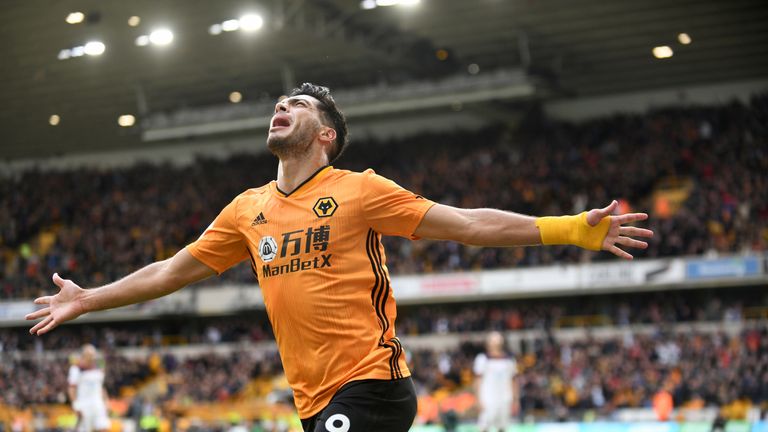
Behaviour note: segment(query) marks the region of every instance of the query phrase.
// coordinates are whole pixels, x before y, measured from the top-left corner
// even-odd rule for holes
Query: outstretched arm
[[[53,276],[53,282],[61,289],[56,295],[39,297],[35,302],[47,306],[26,316],[26,320],[43,319],[30,329],[30,333],[40,335],[48,332],[60,324],[88,312],[113,308],[141,302],[167,295],[189,284],[216,274],[213,270],[192,256],[185,248],[171,258],[148,265],[124,278],[99,288],[84,289],[70,280],[62,279],[56,272]]]
[[[647,219],[647,213],[632,213],[610,216],[617,206],[618,202],[614,201],[606,208],[589,210],[584,216],[569,216],[558,218],[539,218],[493,209],[462,209],[439,204],[434,205],[426,214],[414,234],[419,237],[442,240],[451,240],[471,245],[491,247],[503,247],[548,244],[571,244],[594,250],[606,250],[624,259],[632,259],[632,255],[617,246],[622,246],[643,249],[647,248],[647,243],[630,237],[639,237],[650,238],[654,234],[651,230],[623,225],[633,222]]]

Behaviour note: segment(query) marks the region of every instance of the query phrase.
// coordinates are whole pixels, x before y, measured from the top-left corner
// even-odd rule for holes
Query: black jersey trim
[[[293,194],[302,188],[306,184],[314,178],[324,170],[330,167],[330,165],[325,165],[319,169],[301,183],[289,193],[283,192],[276,184],[275,186],[277,191],[281,194],[286,198]]]
[[[378,294],[382,287],[381,280],[382,278],[378,270],[377,265],[372,252],[373,230],[369,230],[367,235],[366,246],[366,250],[371,266],[374,277],[374,284],[371,293],[371,301],[378,318],[380,326],[383,330],[385,323],[385,318],[381,313],[378,306]],[[380,339],[381,344],[383,341],[383,335]]]
[[[371,294],[371,303],[374,308],[382,330],[379,340],[379,346],[389,348],[392,352],[389,360],[391,379],[402,378],[403,376],[399,364],[399,357],[403,349],[399,345],[399,341],[385,341],[384,336],[390,325],[386,315],[386,300],[389,296],[390,286],[389,280],[383,268],[379,246],[379,238],[377,233],[369,228],[366,244],[366,249],[371,265],[374,276],[374,283]]]
[[[247,246],[246,249],[247,250],[250,257],[252,271],[257,281],[258,281],[258,277],[257,266],[255,261],[255,257],[253,255],[251,251]]]
[[[399,365],[399,360],[403,352],[403,349],[401,343],[397,337],[393,338],[389,340],[394,343],[397,347],[398,349],[396,357],[394,358],[394,362],[398,371],[399,375],[399,378],[403,378],[402,372]]]
[[[376,269],[381,277],[381,281],[382,289],[378,292],[375,305],[380,312],[383,318],[382,327],[382,336],[381,340],[383,341],[384,334],[389,328],[389,322],[386,316],[385,304],[389,294],[390,286],[388,278],[383,269],[379,246],[378,248],[379,242],[378,233],[371,230],[371,249],[376,265]]]
[[[396,374],[393,365],[392,358],[395,354],[395,347],[385,342],[383,337],[385,332],[386,318],[382,310],[379,305],[384,285],[383,280],[384,276],[381,272],[373,251],[375,244],[376,233],[371,229],[368,230],[366,242],[366,250],[374,276],[374,282],[371,293],[371,302],[378,319],[382,332],[379,339],[379,346],[388,348],[393,351],[389,361],[391,379],[395,379]]]

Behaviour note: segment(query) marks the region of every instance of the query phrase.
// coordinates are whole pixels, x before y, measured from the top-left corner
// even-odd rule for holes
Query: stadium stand
[[[768,95],[755,96],[747,106],[736,102],[724,106],[661,110],[642,115],[621,115],[575,124],[553,121],[534,109],[514,132],[497,126],[477,132],[423,135],[392,142],[357,141],[339,163],[339,168],[361,169],[372,167],[409,189],[440,202],[468,207],[492,206],[530,214],[573,213],[604,204],[611,197],[620,197],[623,208],[652,212],[651,226],[659,238],[639,257],[655,257],[767,249],[768,238],[768,188],[764,174],[768,166],[768,155],[760,144],[768,135]],[[120,277],[142,265],[167,257],[196,238],[227,202],[243,190],[270,181],[275,161],[269,154],[253,156],[237,156],[225,161],[201,160],[186,168],[145,165],[111,171],[85,170],[63,173],[31,171],[0,181],[0,270],[2,278],[0,298],[30,298],[49,285],[49,275],[55,270],[88,286]],[[597,255],[572,248],[480,249],[444,242],[416,242],[388,239],[388,265],[394,273],[417,273],[591,261]],[[224,280],[252,282],[251,270],[244,265],[225,273]],[[385,145],[388,151],[370,151]]]
[[[587,414],[609,419],[618,409],[647,407],[656,391],[669,384],[675,406],[696,409],[708,407],[727,407],[733,409],[734,404],[765,409],[768,401],[768,328],[764,322],[759,325],[751,325],[736,333],[688,331],[684,334],[661,330],[646,334],[626,328],[621,336],[602,340],[590,338],[566,342],[558,341],[553,335],[524,344],[517,357],[520,368],[522,417],[540,420],[583,419]],[[234,352],[228,355],[207,354],[181,359],[167,352],[162,358],[127,359],[119,356],[107,356],[108,390],[115,397],[136,394],[136,387],[151,378],[162,381],[162,390],[141,393],[141,398],[151,394],[155,402],[167,408],[202,402],[231,402],[239,400],[247,388],[251,388],[260,380],[267,389],[258,393],[261,397],[274,391],[273,381],[279,380],[280,364],[276,354],[259,360],[247,352]],[[410,353],[410,362],[425,408],[436,398],[454,401],[463,394],[471,402],[472,360],[483,349],[478,343],[463,343],[458,350],[437,351],[428,349],[415,350]],[[61,404],[65,402],[65,360],[40,358],[36,360],[5,360],[0,368],[0,381],[5,389],[0,402],[11,407],[25,407],[35,404]],[[473,403],[463,407],[461,416],[472,415]],[[437,421],[427,413],[424,421]]]
[[[373,168],[408,188],[441,202],[469,207],[490,206],[534,214],[573,213],[621,196],[624,209],[650,211],[657,238],[640,257],[648,258],[766,251],[768,240],[768,151],[768,96],[761,95],[744,104],[653,111],[645,115],[619,115],[574,125],[549,119],[537,110],[530,111],[517,130],[496,126],[473,132],[422,135],[392,142],[356,141],[337,166],[352,169]],[[415,338],[408,358],[420,393],[420,423],[439,423],[451,411],[461,418],[476,418],[471,366],[484,331],[504,330],[520,366],[522,418],[542,420],[614,419],[627,409],[650,407],[658,390],[669,389],[675,407],[716,411],[719,417],[744,419],[749,410],[768,410],[768,299],[762,287],[676,291],[400,307],[398,334]],[[56,270],[88,286],[120,277],[144,264],[167,257],[198,236],[223,205],[246,187],[264,183],[272,177],[274,158],[263,155],[239,155],[227,160],[201,159],[186,167],[140,165],[130,168],[68,172],[27,171],[0,181],[0,299],[26,299],[50,289],[49,274]],[[138,325],[134,322],[66,326],[42,338],[29,337],[25,328],[0,328],[0,389],[0,423],[11,409],[37,407],[54,429],[58,413],[63,411],[67,356],[87,341],[106,351],[109,391],[118,402],[111,409],[122,418],[142,419],[135,411],[154,412],[167,421],[189,421],[190,412],[214,420],[231,411],[257,423],[273,421],[263,406],[279,406],[290,414],[290,402],[264,311],[257,310],[232,317],[167,317]],[[492,269],[599,260],[603,255],[566,248],[478,249],[451,243],[387,239],[389,269],[401,274]],[[248,265],[241,265],[216,280],[251,283],[255,280]],[[456,343],[445,349],[418,342],[446,334]],[[571,337],[568,329],[588,330]]]
[[[745,406],[766,408],[768,401],[768,321],[768,299],[763,289],[739,288],[599,296],[553,300],[540,299],[402,308],[398,324],[402,336],[448,335],[465,341],[450,349],[417,347],[409,352],[409,359],[425,408],[440,400],[448,401],[443,409],[457,409],[462,417],[474,415],[472,360],[483,348],[479,342],[466,339],[466,335],[481,335],[490,330],[503,330],[518,343],[510,347],[518,359],[521,371],[523,417],[545,420],[581,419],[588,415],[609,418],[622,408],[647,407],[655,391],[670,382],[675,406],[692,408]],[[253,395],[262,399],[270,394],[290,404],[290,394],[281,383],[281,365],[273,347],[266,349],[253,348],[271,337],[263,312],[255,311],[249,316],[156,321],[148,331],[131,323],[102,326],[71,325],[51,334],[51,339],[26,337],[24,329],[2,329],[0,339],[4,361],[0,366],[0,384],[15,391],[5,392],[0,402],[18,408],[35,404],[60,404],[64,402],[66,354],[91,341],[107,351],[108,391],[112,396],[128,395],[128,401],[150,397],[167,411],[197,403],[234,402]],[[570,328],[608,331],[608,337],[597,338],[591,333],[574,338],[561,332]],[[439,421],[437,413],[424,408],[423,421]],[[676,323],[687,325],[683,333],[674,331]],[[218,347],[231,347],[230,352],[214,354]],[[532,329],[540,331],[533,337],[521,336]],[[194,352],[179,350],[185,346],[196,347]],[[746,313],[745,303],[754,311]]]

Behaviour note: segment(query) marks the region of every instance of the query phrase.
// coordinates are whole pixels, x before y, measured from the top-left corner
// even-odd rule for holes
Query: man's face
[[[87,346],[83,349],[81,357],[81,363],[82,363],[88,366],[92,365],[94,361],[96,353],[94,348],[91,346]]]
[[[284,99],[277,103],[275,107],[275,113],[271,120],[267,141],[267,145],[271,152],[280,158],[299,155],[305,153],[314,140],[322,125],[320,119],[321,113],[317,105],[319,101],[308,95],[299,95]]]
[[[488,337],[486,342],[487,350],[491,352],[495,352],[501,350],[503,346],[504,340],[503,342],[503,337],[500,333],[496,332],[492,332]]]

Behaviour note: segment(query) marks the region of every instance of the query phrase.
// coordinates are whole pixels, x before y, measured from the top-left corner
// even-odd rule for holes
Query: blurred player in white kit
[[[69,387],[68,391],[72,406],[78,415],[78,421],[77,432],[91,432],[96,431],[101,432],[109,430],[110,422],[107,413],[107,396],[103,386],[105,375],[104,369],[97,362],[96,356],[97,352],[93,345],[88,344],[83,346],[80,357],[76,363],[70,366],[68,377]]]
[[[519,393],[516,380],[514,378],[517,372],[516,361],[504,349],[504,340],[502,334],[498,332],[491,332],[488,336],[486,342],[486,353],[479,354],[474,360],[474,372],[476,376],[477,395],[480,407],[480,413],[478,425],[481,431],[486,432],[493,430],[505,431],[510,423],[513,412],[519,412]]]

